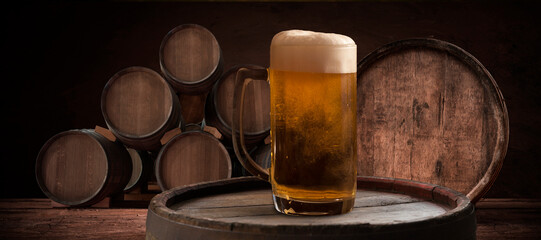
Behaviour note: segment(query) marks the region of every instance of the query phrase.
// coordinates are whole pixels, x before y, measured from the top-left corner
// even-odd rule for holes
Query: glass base
[[[276,210],[284,214],[289,215],[307,215],[311,216],[332,215],[342,214],[350,212],[353,207],[355,198],[334,201],[330,202],[303,201],[290,199],[289,200],[273,195],[273,199],[274,205]]]

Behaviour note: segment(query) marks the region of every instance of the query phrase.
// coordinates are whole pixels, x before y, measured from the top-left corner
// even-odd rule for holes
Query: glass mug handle
[[[251,158],[245,146],[245,143],[243,127],[243,120],[242,116],[244,111],[244,97],[247,85],[254,80],[259,80],[268,82],[268,73],[267,69],[256,69],[240,68],[236,74],[234,89],[232,132],[232,136],[234,151],[241,165],[252,174],[266,181],[269,181],[269,171],[263,168]]]

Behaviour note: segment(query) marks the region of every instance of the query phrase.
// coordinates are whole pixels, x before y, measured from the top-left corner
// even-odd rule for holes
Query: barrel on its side
[[[495,81],[485,67],[469,53],[455,45],[444,41],[433,39],[407,39],[385,45],[366,56],[358,65],[357,79],[357,101],[358,175],[401,178],[437,184],[454,189],[465,194],[474,202],[480,199],[488,190],[496,178],[502,165],[506,153],[509,135],[508,115],[503,97]]]
[[[232,170],[231,164],[231,160],[226,149],[220,141],[210,134],[199,130],[184,132],[174,137],[167,142],[160,151],[156,161],[155,172],[158,184],[162,190],[166,190],[177,187],[202,182],[221,179],[230,178]]]
[[[181,236],[185,239],[356,239],[414,239],[425,240],[438,239],[473,240],[476,236],[476,224],[474,207],[467,197],[453,190],[440,186],[406,180],[387,178],[361,177],[356,181],[358,186],[354,208],[350,213],[331,216],[312,216],[294,217],[281,214],[274,209],[270,184],[252,177],[244,177],[192,185],[163,192],[152,199],[148,209],[146,228],[146,239],[173,239],[177,236]]]
[[[54,136],[46,142],[39,152],[36,163],[36,176],[38,184],[47,197],[59,203],[74,206],[87,206],[97,203],[113,193],[121,192],[129,181],[132,171],[132,165],[129,154],[122,144],[112,142],[91,130],[84,129],[82,130],[72,130],[60,133]]]
[[[179,94],[178,96],[181,107],[182,115],[185,124],[197,124],[201,125],[204,119],[205,109],[205,105],[206,99],[208,92],[203,94],[195,95]]]
[[[228,70],[214,86],[212,90],[207,97],[205,108],[205,118],[206,124],[217,128],[222,134],[227,143],[230,143],[232,135],[233,100],[235,77],[239,68],[265,69],[261,66],[244,64],[235,66]],[[246,144],[254,144],[264,139],[270,133],[270,88],[267,82],[261,81],[252,81],[247,87],[245,98],[245,104],[243,118],[243,127]]]
[[[145,183],[149,180],[152,173],[152,169],[153,165],[151,157],[147,151],[138,151],[134,149],[127,148],[128,153],[129,152],[132,164],[132,170],[131,177],[124,189],[125,193],[139,186],[145,188],[141,190],[146,190],[146,186]]]
[[[167,82],[163,79],[161,75],[150,69],[142,67],[129,67],[118,72],[109,80],[103,90],[101,100],[101,107],[104,118],[109,128],[114,135],[127,146],[139,150],[156,150],[161,147],[160,139],[167,131],[172,129],[181,125],[181,111],[179,102],[177,97]]]
[[[199,25],[193,24],[185,24],[172,29],[163,39],[160,47],[159,58],[161,70],[174,89],[183,94],[200,94],[208,91],[220,76],[223,71],[223,60],[220,47],[214,35],[207,29]]]

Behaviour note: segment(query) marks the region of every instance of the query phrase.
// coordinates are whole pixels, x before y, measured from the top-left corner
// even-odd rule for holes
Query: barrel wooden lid
[[[174,187],[183,186],[195,183],[228,178],[231,178],[231,161],[228,153],[224,146],[214,137],[206,132],[198,131],[189,131],[178,135],[169,140],[165,146],[161,149],[156,162],[156,175],[158,184],[163,191]]]
[[[213,34],[204,27],[194,24],[184,24],[173,29],[163,38],[160,50],[160,63],[165,74],[173,78],[177,81],[184,82],[185,84],[196,83],[208,79],[214,72],[219,65],[221,51],[217,41]]]
[[[475,239],[475,216],[473,206],[465,196],[453,190],[435,185],[405,180],[370,177],[360,177],[357,182],[358,186],[354,209],[348,214],[329,216],[290,216],[279,213],[274,209],[270,184],[252,177],[244,177],[193,185],[164,192],[153,198],[148,209],[146,228],[147,239],[172,239],[176,236],[182,236],[188,239],[200,238],[213,239],[265,239],[270,236],[274,239],[327,239],[331,238],[362,239]]]
[[[433,39],[414,39],[395,42],[384,46],[368,55],[359,63],[358,70],[357,92],[358,174],[408,179],[431,183],[449,187],[465,194],[474,202],[480,199],[488,190],[496,178],[503,163],[507,148],[509,131],[507,112],[503,97],[496,83],[490,74],[478,60],[462,49],[450,43]]]
[[[243,128],[246,135],[259,135],[270,131],[270,87],[268,83],[264,81],[251,81],[246,88],[244,113],[243,114]],[[227,127],[229,132],[231,131],[233,112],[233,100],[234,86],[236,74],[239,68],[244,67],[255,69],[263,69],[265,68],[255,65],[237,65],[228,70],[216,84],[212,93],[214,98],[212,99],[219,119],[219,121]]]
[[[108,172],[108,161],[105,151],[98,141],[84,132],[84,130],[72,130],[57,134],[46,142],[38,155],[36,166],[36,175],[38,183],[43,191],[47,196],[55,201],[69,205],[74,205],[87,201],[97,195],[100,190],[103,186],[106,180]]]
[[[113,132],[126,137],[137,138],[143,138],[151,135],[160,130],[167,122],[173,111],[173,95],[168,83],[161,76],[161,75],[150,69],[142,67],[130,67],[120,71],[113,76],[106,85],[103,90],[101,102],[102,113],[108,126]]]

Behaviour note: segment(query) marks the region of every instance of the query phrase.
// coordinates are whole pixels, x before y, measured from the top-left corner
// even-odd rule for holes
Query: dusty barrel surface
[[[103,116],[109,128],[114,135],[127,146],[139,150],[156,150],[161,147],[160,138],[170,129],[177,127],[181,124],[181,110],[178,98],[168,84],[161,76],[161,75],[150,69],[142,67],[129,67],[118,72],[109,80],[103,90],[101,100],[101,107]]]
[[[433,39],[412,39],[391,43],[376,50],[364,58],[358,65],[357,98],[358,174],[362,175],[401,178],[442,185],[466,194],[474,202],[480,199],[488,190],[497,177],[507,150],[509,131],[507,111],[503,97],[495,81],[490,74],[478,60],[464,50],[450,43]]]
[[[175,136],[167,142],[160,151],[156,161],[155,172],[158,184],[162,190],[167,190],[176,187],[202,182],[221,179],[230,178],[232,170],[230,158],[227,151],[221,142],[210,134],[202,131],[187,131]]]
[[[233,67],[226,72],[215,85],[207,97],[205,108],[205,120],[207,124],[217,128],[223,135],[226,140],[231,141],[232,133],[233,102],[234,86],[236,74],[239,68],[264,69],[263,67],[255,65],[238,65]],[[269,84],[263,81],[252,81],[248,84],[245,96],[245,100],[246,106],[244,107],[243,120],[243,126],[245,139],[247,144],[253,144],[265,138],[270,133],[270,88]]]
[[[204,238],[209,239],[380,239],[475,239],[476,227],[474,207],[467,197],[453,190],[440,186],[405,180],[370,177],[359,177],[357,181],[358,186],[355,206],[352,212],[342,215],[297,217],[280,214],[273,207],[270,184],[252,177],[244,177],[193,185],[164,192],[152,199],[148,210],[146,228],[146,239],[174,239],[178,236],[188,239]]]
[[[96,203],[113,193],[121,192],[129,181],[132,171],[132,165],[129,154],[124,146],[110,141],[91,130],[85,129],[81,130],[71,130],[57,134],[47,141],[39,152],[36,163],[36,176],[38,184],[47,197],[59,203],[74,206],[88,206]]]
[[[194,24],[185,24],[172,29],[163,39],[160,47],[159,58],[161,70],[174,89],[183,94],[200,94],[209,90],[223,72],[223,60],[220,48],[218,42],[212,33],[204,27]]]

